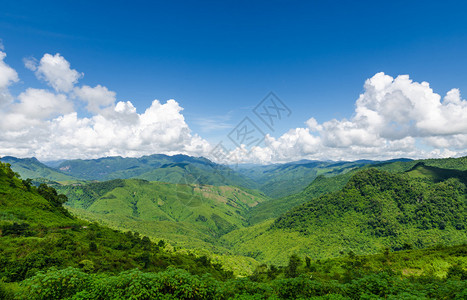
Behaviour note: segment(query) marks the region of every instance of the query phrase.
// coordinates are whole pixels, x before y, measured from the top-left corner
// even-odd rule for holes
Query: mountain
[[[216,164],[202,157],[197,158],[184,155],[178,155],[170,156],[157,154],[138,158],[109,157],[90,160],[71,160],[62,162],[57,168],[62,172],[86,180],[103,180],[136,178],[151,181],[159,181],[173,183],[179,183],[241,186],[252,189],[258,189],[270,197],[279,197],[299,192],[319,175],[334,176],[367,165],[371,161],[351,162],[325,162],[304,160],[285,164],[264,165],[252,165],[226,166]]]
[[[232,274],[212,265],[207,259],[201,265],[194,256],[181,253],[173,253],[163,250],[165,242],[154,243],[148,238],[132,232],[122,233],[97,224],[80,220],[72,216],[62,205],[66,198],[56,192],[53,188],[42,185],[36,188],[28,183],[17,178],[12,170],[6,164],[0,163],[0,277],[3,282],[20,281],[32,276],[39,271],[55,267],[61,268],[70,267],[80,268],[88,272],[115,272],[137,268],[148,271],[159,271],[164,270],[170,265],[187,270],[195,274],[203,274],[208,272],[219,278],[230,278]]]
[[[282,164],[262,165],[240,165],[234,170],[257,183],[257,188],[270,197],[275,198],[280,198],[298,193],[303,190],[319,176],[331,177],[343,174],[360,168],[369,165],[383,163],[379,161],[363,160],[352,162],[344,161],[340,162],[326,161],[301,160]],[[386,162],[399,161],[411,161],[407,159],[390,160]]]
[[[410,170],[422,165],[436,173],[442,179],[453,177],[457,177],[463,180],[458,172],[467,170],[467,157],[459,158],[433,159],[414,160],[406,159],[395,159],[382,162],[370,161],[363,161],[368,164],[346,169],[339,170],[340,174],[330,173],[326,173],[319,175],[306,187],[301,191],[295,194],[280,198],[275,198],[269,201],[261,203],[250,210],[248,217],[250,223],[255,224],[272,218],[276,218],[294,207],[304,203],[315,197],[342,189],[354,173],[362,169],[373,168],[394,173],[408,172]],[[341,165],[351,165],[359,162],[348,163],[347,162],[335,163],[330,166]],[[424,171],[425,176],[430,171]],[[445,169],[444,173],[441,169]],[[411,176],[415,176],[414,172]]]
[[[307,255],[314,259],[332,257],[350,251],[357,253],[375,253],[386,247],[397,251],[408,247],[425,248],[439,243],[446,244],[467,243],[466,224],[467,195],[465,181],[466,171],[428,167],[416,163],[411,169],[404,173],[391,173],[373,168],[361,170],[352,175],[342,189],[313,198],[302,199],[303,203],[293,208],[276,219],[261,222],[253,226],[228,233],[222,237],[227,246],[244,255],[249,255],[262,262],[284,263],[292,253]],[[307,197],[305,192],[296,197]],[[439,161],[434,164],[447,165]],[[458,163],[463,162],[464,158],[458,159]]]
[[[154,182],[138,179],[118,179],[110,181],[68,185],[55,185],[56,189],[68,197],[67,207],[76,215],[92,221],[98,221],[111,227],[119,229],[137,231],[150,237],[168,239],[172,244],[181,245],[188,248],[199,247],[212,248],[212,244],[216,244],[216,239],[222,235],[235,229],[243,228],[249,225],[245,216],[251,207],[269,199],[258,192],[230,186],[194,185]]]
[[[136,158],[108,157],[98,159],[82,160],[81,159],[64,161],[57,167],[61,172],[85,180],[97,180],[101,181],[115,179],[123,179],[136,178],[151,181],[157,181],[173,183],[192,184],[231,185],[253,188],[255,185],[245,178],[234,172],[228,167],[214,163],[202,157],[198,158],[184,155],[177,155],[171,156],[159,154]]]
[[[323,174],[318,176],[301,192],[280,198],[276,198],[260,203],[256,206],[250,209],[247,215],[250,223],[255,224],[262,222],[266,220],[276,218],[294,207],[302,204],[315,197],[317,197],[327,193],[336,191],[344,187],[347,182],[350,178],[358,169],[354,169],[342,174],[330,177],[325,177]]]
[[[31,178],[41,182],[45,179],[54,181],[77,180],[94,180],[103,181],[115,179],[126,179],[135,178],[153,181],[187,184],[206,184],[220,186],[225,185],[238,186],[250,189],[258,189],[270,198],[279,198],[300,192],[312,182],[317,176],[322,175],[328,177],[340,175],[370,164],[377,164],[382,162],[372,161],[340,162],[303,160],[284,164],[262,165],[250,165],[227,166],[216,164],[203,157],[194,157],[183,155],[170,156],[161,154],[157,154],[136,158],[110,157],[85,160],[64,160],[48,162],[48,166],[39,162],[36,158],[26,159],[19,159],[8,156],[5,161],[12,163],[14,169],[24,178]]]
[[[251,246],[253,238],[258,242],[245,253],[260,258],[269,252],[280,256],[268,261],[284,261],[281,266],[260,264],[247,277],[235,278],[218,263],[213,263],[209,257],[168,245],[162,239],[156,244],[145,236],[129,231],[125,233],[73,217],[62,205],[67,199],[54,189],[43,184],[38,187],[32,186],[29,181],[19,179],[7,164],[0,163],[0,299],[249,299],[359,299],[364,298],[413,299],[418,298],[465,299],[467,287],[466,245],[448,247],[440,245],[429,249],[392,252],[388,249],[381,249],[377,254],[361,256],[355,254],[359,249],[341,250],[338,259],[315,259],[323,252],[327,252],[349,241],[351,229],[359,225],[368,238],[354,241],[354,245],[366,247],[370,238],[390,236],[399,231],[414,240],[415,244],[405,243],[402,248],[420,247],[424,241],[454,243],[465,243],[465,228],[457,229],[465,225],[465,186],[462,182],[466,172],[453,172],[439,167],[433,168],[418,164],[404,174],[393,174],[375,169],[363,170],[351,177],[344,189],[311,200],[321,209],[306,204],[296,207],[276,220],[232,231],[221,236],[239,237],[232,244],[241,250],[241,245]],[[189,212],[180,207],[171,210],[177,201],[179,206],[200,207],[205,213],[210,209],[201,202],[218,205],[217,211],[224,211],[223,220],[234,214],[226,206],[234,205],[240,213],[259,202],[244,190],[226,187],[162,184],[133,179],[97,183],[88,189],[78,183],[72,185],[75,196],[86,190],[85,196],[71,203],[78,209],[94,208],[97,213],[117,214],[124,219],[129,212],[135,218],[173,218],[172,224],[183,218],[190,220]],[[158,201],[159,210],[149,205],[145,199]],[[174,202],[163,197],[171,194],[176,186]],[[232,255],[231,260],[248,259]],[[163,209],[164,204],[158,200],[173,204]],[[372,214],[375,218],[364,219],[366,214]],[[250,235],[238,234],[246,230]],[[293,254],[282,260],[284,254]]]
[[[0,159],[1,162],[10,164],[13,171],[21,175],[21,177],[25,179],[29,178],[34,179],[41,178],[50,180],[55,181],[60,181],[77,180],[73,176],[65,174],[57,170],[47,166],[39,161],[35,158],[17,158],[9,156],[5,156]]]

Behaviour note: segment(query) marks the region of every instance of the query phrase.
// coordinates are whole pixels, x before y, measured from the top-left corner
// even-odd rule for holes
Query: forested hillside
[[[193,185],[153,182],[137,179],[120,179],[105,182],[98,182],[79,185],[58,185],[54,187],[69,198],[67,205],[73,213],[83,218],[93,221],[97,221],[113,228],[136,231],[155,238],[164,238],[176,245],[191,248],[212,248],[218,237],[233,230],[249,226],[246,216],[249,209],[269,199],[257,192],[229,186]]]
[[[124,233],[73,217],[62,205],[67,201],[66,197],[47,185],[33,186],[30,180],[21,180],[6,164],[0,164],[0,299],[150,299],[154,298],[181,299],[279,299],[304,298],[341,299],[370,298],[409,298],[465,299],[467,287],[467,251],[465,245],[447,247],[440,244],[460,244],[465,241],[465,173],[417,165],[405,174],[393,174],[373,169],[358,171],[341,190],[321,196],[293,209],[276,220],[237,230],[225,234],[212,227],[212,232],[229,242],[232,249],[271,264],[259,264],[247,277],[237,278],[221,264],[213,263],[209,256],[195,254],[168,245],[162,240],[152,239],[130,231]],[[203,203],[208,203],[226,214],[233,209],[246,211],[260,202],[259,196],[240,189],[209,186],[179,186],[132,179],[96,183],[92,186],[67,186],[69,192],[76,197],[70,204],[77,209],[93,209],[104,214],[116,214],[121,218],[129,213],[135,218],[173,218],[166,221],[176,223],[177,218],[190,217],[196,209],[209,210]],[[182,207],[173,207],[177,201],[190,209],[184,213]],[[168,196],[175,186],[177,187],[172,203]],[[421,251],[409,249],[430,246],[435,246]],[[318,259],[324,255],[339,257],[332,259]],[[361,252],[374,252],[378,254],[359,256]],[[271,258],[271,252],[282,254]],[[158,208],[146,206],[152,202]],[[207,219],[206,232],[211,225]],[[167,203],[171,203],[168,208],[162,208]]]
[[[5,156],[0,158],[1,162],[10,164],[12,169],[16,172],[21,175],[22,178],[39,179],[45,179],[49,180],[58,181],[77,180],[74,177],[63,173],[61,171],[51,168],[40,162],[35,158],[26,158],[22,159],[9,156]]]
[[[172,253],[164,250],[164,240],[154,244],[149,238],[130,232],[122,233],[102,226],[77,219],[70,214],[62,205],[66,200],[65,196],[57,193],[53,188],[42,185],[37,188],[30,185],[28,181],[18,179],[8,165],[0,163],[0,277],[3,282],[16,282],[32,276],[37,272],[52,267],[73,267],[95,272],[117,272],[137,268],[149,271],[161,271],[171,265],[199,274],[210,273],[219,278],[226,278],[231,277],[231,273],[223,271],[219,265],[214,266],[209,263],[204,262],[200,264],[195,257],[179,253]]]
[[[326,174],[319,176],[301,192],[285,197],[272,199],[271,201],[264,202],[253,208],[249,213],[249,221],[254,224],[270,219],[278,217],[292,208],[308,201],[315,197],[331,192],[333,192],[343,188],[350,178],[361,169],[370,168],[374,168],[394,173],[402,173],[418,167],[419,172],[411,172],[411,176],[416,176],[425,178],[435,182],[452,177],[456,177],[460,179],[465,178],[465,173],[458,173],[467,170],[467,157],[459,158],[435,159],[415,160],[417,161],[406,160],[399,160],[368,164],[364,165],[359,168],[353,168],[344,173],[333,176]]]
[[[242,254],[251,256],[260,261],[284,263],[292,253],[300,253],[318,259],[335,256],[350,251],[360,254],[378,252],[387,247],[394,251],[412,248],[424,248],[440,244],[452,245],[467,242],[466,225],[466,201],[465,171],[427,167],[419,164],[406,173],[391,173],[372,168],[359,171],[353,175],[341,190],[303,201],[307,202],[292,209],[275,220],[265,221],[254,226],[229,233],[223,237],[227,245]]]

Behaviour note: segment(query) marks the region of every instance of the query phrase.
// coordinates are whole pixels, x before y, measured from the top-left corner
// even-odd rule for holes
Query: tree
[[[93,240],[89,245],[89,249],[92,253],[93,252],[97,251],[97,246],[95,242]]]
[[[63,204],[68,200],[66,196],[63,194],[58,194],[56,190],[52,187],[47,186],[47,184],[41,183],[37,189],[37,190],[40,195],[47,200],[53,205],[57,207],[59,207]]]
[[[310,257],[306,256],[305,258],[306,268],[309,269],[311,268],[311,261]]]
[[[286,276],[290,278],[293,278],[298,276],[298,270],[297,270],[301,263],[301,259],[296,254],[292,254],[289,259],[289,263],[285,271]]]

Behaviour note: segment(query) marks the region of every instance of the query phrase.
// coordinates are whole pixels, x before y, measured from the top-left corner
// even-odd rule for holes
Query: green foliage
[[[55,186],[61,192],[71,198],[70,205],[86,209],[90,206],[100,197],[102,197],[109,192],[119,187],[125,187],[125,182],[121,179],[112,180],[103,182],[92,182],[84,184],[79,184],[75,183],[64,185],[59,185]],[[112,199],[113,194],[110,194],[105,197],[108,199]]]
[[[442,169],[415,163],[404,173],[391,173],[373,168],[367,168],[331,178],[319,178],[304,191],[296,196],[303,204],[295,207],[273,221],[264,221],[253,226],[233,231],[222,237],[228,247],[243,255],[247,255],[265,263],[286,264],[289,256],[294,253],[308,256],[314,259],[319,259],[338,256],[351,250],[358,254],[376,253],[387,247],[393,250],[401,250],[415,248],[424,248],[440,244],[452,245],[467,242],[467,236],[465,231],[466,217],[466,188],[463,182],[465,171]],[[327,188],[325,183],[337,182],[346,185],[340,190],[317,197],[311,197],[311,190],[319,191],[319,187]],[[277,211],[281,209],[275,199],[259,205],[249,212],[271,205]],[[281,205],[288,205],[293,201],[292,197],[288,197]],[[340,180],[347,176],[348,180]]]
[[[294,254],[289,258],[289,262],[285,271],[286,276],[289,278],[294,278],[298,276],[298,270],[297,270],[301,263],[301,259],[295,254]]]
[[[320,177],[293,201],[301,202],[300,197],[311,197],[275,220],[269,220],[249,226],[247,216],[253,207],[267,200],[254,192],[234,187],[182,185],[152,183],[142,180],[118,180],[90,185],[76,185],[68,189],[73,210],[88,218],[97,217],[117,228],[133,230],[124,233],[72,217],[62,206],[65,198],[52,187],[45,185],[33,186],[31,180],[21,180],[7,164],[0,165],[0,298],[21,299],[318,299],[425,299],[466,299],[467,245],[446,246],[465,242],[466,202],[465,171],[446,168],[456,166],[456,160],[441,161],[436,160],[423,163],[398,162],[332,177],[344,187],[328,194],[329,189],[335,188],[328,177]],[[240,253],[270,264],[252,264],[253,271],[250,277],[236,278],[220,264],[240,264],[247,261],[245,257],[213,255],[208,248],[223,253]],[[197,236],[200,245],[207,246],[204,253],[182,249],[159,238],[165,233],[169,237],[190,240]],[[403,174],[385,172],[384,168],[403,170]],[[188,166],[177,161],[177,168]],[[151,224],[158,224],[159,231]],[[81,199],[76,195],[88,195]]]
[[[140,268],[149,271],[161,271],[173,264],[194,274],[211,273],[215,278],[230,278],[233,273],[225,271],[217,264],[206,261],[201,266],[194,255],[161,251],[163,243],[155,244],[147,237],[131,232],[123,233],[73,218],[61,205],[60,196],[54,189],[45,185],[29,188],[18,179],[8,165],[1,163],[0,168],[0,214],[5,217],[0,220],[0,226],[2,233],[0,240],[0,278],[7,282],[21,281],[34,275],[39,271],[54,267],[80,267],[86,272],[116,272],[136,268]]]
[[[57,207],[61,207],[61,205],[65,203],[68,199],[67,198],[64,194],[58,194],[56,190],[52,187],[47,186],[47,185],[43,183],[42,182],[37,189],[37,191],[43,198],[47,200],[53,205]],[[30,190],[30,186],[28,185],[26,190]]]
[[[217,287],[218,283],[210,276],[199,277],[182,270],[169,268],[168,270],[158,273],[144,273],[136,269],[120,273],[114,276],[88,274],[73,268],[69,268],[62,270],[50,270],[46,273],[40,273],[30,279],[26,280],[22,283],[24,293],[19,296],[31,299],[61,299],[74,297],[72,299],[169,299],[169,297],[160,297],[166,295],[178,299],[213,299],[217,292]]]
[[[391,269],[380,270],[381,256],[358,257],[352,254],[344,258],[313,262],[315,272],[297,263],[294,278],[287,278],[288,268],[279,269],[263,265],[259,267],[251,277],[222,280],[217,279],[208,274],[199,276],[180,269],[172,268],[156,273],[143,272],[135,269],[113,274],[86,273],[76,268],[68,268],[60,270],[53,268],[45,272],[41,272],[21,283],[21,288],[16,294],[16,299],[178,299],[377,299],[381,298],[396,299],[423,299],[427,298],[446,299],[464,299],[467,281],[455,277],[440,278],[432,275],[414,276],[405,276]],[[390,263],[397,265],[398,254],[388,253],[386,257]],[[404,256],[420,260],[420,253],[405,252]],[[443,248],[436,251],[437,255],[444,255],[455,249]],[[265,275],[270,273],[273,268],[275,273],[274,279]],[[349,277],[347,271],[351,265],[353,275]],[[301,259],[297,257],[289,260],[297,262]]]
[[[56,181],[76,180],[73,176],[67,175],[58,170],[56,170],[45,165],[34,158],[25,158],[23,159],[7,156],[0,158],[0,161],[10,164],[12,170],[17,173],[21,175],[22,178],[28,178],[35,179],[39,178]]]
[[[1,226],[1,230],[2,236],[12,235],[19,236],[23,235],[24,236],[30,236],[32,233],[28,230],[29,228],[29,224],[27,223],[21,223],[19,224],[15,222],[12,224],[5,224]]]
[[[85,273],[78,269],[70,267],[62,270],[58,270],[54,268],[45,273],[43,272],[39,272],[34,276],[24,281],[22,285],[26,287],[23,294],[19,297],[30,299],[61,299],[68,298],[76,294],[90,285],[90,277]]]
[[[268,199],[256,192],[240,188],[227,186],[191,185],[172,184],[133,179],[125,179],[91,183],[79,185],[61,185],[55,186],[59,191],[67,195],[69,208],[75,215],[90,221],[97,221],[115,229],[136,231],[155,239],[165,239],[172,244],[189,248],[212,248],[215,243],[219,252],[227,252],[217,241],[218,237],[235,229],[249,226],[245,216],[250,208]]]

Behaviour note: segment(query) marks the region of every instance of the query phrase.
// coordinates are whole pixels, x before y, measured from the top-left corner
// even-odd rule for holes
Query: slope
[[[380,252],[385,246],[397,251],[406,247],[424,248],[438,243],[453,244],[467,242],[466,225],[466,187],[456,175],[464,176],[465,172],[453,172],[451,178],[436,182],[429,181],[429,177],[414,178],[417,168],[405,174],[394,174],[374,169],[361,170],[352,176],[343,189],[313,199],[292,209],[274,221],[266,221],[252,227],[231,232],[223,237],[225,245],[244,255],[250,255],[260,261],[267,262],[284,263],[289,255],[293,253],[305,254],[313,258],[321,258],[337,256],[341,253],[351,251],[361,254]],[[443,170],[445,176],[449,171]]]
[[[0,159],[3,163],[9,163],[13,171],[21,175],[21,177],[25,179],[28,178],[34,179],[38,178],[42,178],[50,180],[57,181],[75,180],[76,178],[49,167],[44,164],[40,162],[35,158],[17,158],[9,156],[5,156]]]
[[[67,204],[72,212],[86,219],[101,222],[113,228],[134,230],[151,237],[164,238],[177,245],[192,248],[212,248],[219,236],[236,229],[249,226],[245,216],[248,210],[259,203],[268,200],[265,196],[253,191],[248,191],[240,188],[228,186],[194,185],[187,185],[145,181],[140,179],[119,179],[103,182],[98,182],[81,185],[74,185],[56,186],[57,190],[67,195],[70,200]]]
[[[195,274],[203,274],[208,272],[219,278],[229,278],[231,273],[223,271],[220,265],[213,265],[206,258],[202,261],[193,256],[180,253],[171,253],[163,250],[164,243],[155,244],[151,242],[149,238],[128,232],[124,234],[114,230],[74,218],[61,205],[67,198],[57,193],[53,188],[42,185],[37,188],[24,181],[18,179],[8,165],[0,163],[0,276],[3,282],[19,281],[32,276],[38,272],[54,266],[61,268],[69,266],[82,269],[86,272],[117,272],[134,268],[138,268],[149,271],[157,271],[164,270],[170,265],[185,269]]]
[[[459,172],[467,170],[467,157],[460,158],[434,159],[427,159],[413,161],[405,159],[400,159],[383,162],[379,162],[367,163],[366,165],[345,170],[339,174],[335,175],[331,174],[325,174],[317,176],[314,181],[305,188],[302,192],[281,198],[276,198],[266,202],[261,203],[257,206],[251,209],[247,216],[251,224],[255,224],[272,218],[276,218],[287,211],[296,206],[304,203],[315,197],[342,189],[354,173],[361,169],[374,168],[394,173],[398,173],[407,172],[422,165],[426,168],[430,168],[430,171],[424,170],[423,178],[431,171],[432,177],[425,179],[437,182],[433,176],[437,176],[442,180],[452,177],[458,177],[462,182],[466,183],[463,175]],[[415,176],[414,172],[411,176]]]

